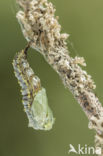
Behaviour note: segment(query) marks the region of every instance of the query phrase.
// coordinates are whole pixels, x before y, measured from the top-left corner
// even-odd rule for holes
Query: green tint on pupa
[[[55,119],[53,118],[53,114],[49,106],[48,107],[48,102],[47,98],[46,91],[43,87],[40,91],[39,90],[35,97],[31,107],[31,114],[32,112],[33,121],[30,121],[29,119],[29,127],[33,127],[34,129],[49,130],[52,128],[53,124]]]

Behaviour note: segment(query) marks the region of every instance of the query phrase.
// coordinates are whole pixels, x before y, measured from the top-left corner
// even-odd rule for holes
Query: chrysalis
[[[33,127],[34,129],[41,130],[49,130],[51,129],[54,122],[54,120],[52,112],[48,105],[47,94],[46,96],[46,91],[45,89],[41,87],[40,79],[35,75],[33,71],[29,65],[28,61],[27,60],[27,51],[29,47],[29,44],[25,49],[17,53],[13,61],[13,66],[15,75],[18,80],[19,83],[21,87],[21,91],[23,98],[22,97],[22,102],[24,106],[24,109],[27,115],[29,122],[29,127]]]

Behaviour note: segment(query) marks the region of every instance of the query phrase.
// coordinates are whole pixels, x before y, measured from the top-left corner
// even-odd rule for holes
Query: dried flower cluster
[[[48,63],[52,66],[62,79],[65,86],[67,88],[72,92],[75,98],[78,102],[87,116],[90,122],[89,124],[89,128],[97,130],[96,131],[96,136],[95,138],[96,146],[102,146],[103,149],[103,109],[101,104],[96,96],[93,91],[96,87],[90,75],[88,75],[86,71],[82,70],[81,66],[86,66],[86,64],[83,57],[77,57],[73,58],[69,56],[69,53],[66,44],[66,39],[67,39],[69,35],[67,34],[61,34],[61,27],[59,23],[58,22],[58,17],[55,17],[55,10],[53,5],[45,0],[17,0],[17,2],[22,9],[17,13],[17,18],[21,26],[22,30],[23,33],[28,42],[31,42],[31,47],[35,49],[41,53],[45,58]]]

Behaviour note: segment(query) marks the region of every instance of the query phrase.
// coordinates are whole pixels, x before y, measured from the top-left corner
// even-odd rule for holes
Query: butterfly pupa
[[[35,75],[27,60],[27,53],[29,46],[29,45],[23,50],[22,50],[16,54],[13,60],[13,66],[15,75],[18,80],[19,83],[21,87],[21,92],[23,97],[22,98],[22,102],[24,106],[24,109],[27,115],[29,122],[28,126],[33,128],[37,130],[49,130],[52,128],[55,118],[54,120],[53,114],[49,106],[48,105],[48,101],[45,88],[41,87],[41,83],[39,78]]]

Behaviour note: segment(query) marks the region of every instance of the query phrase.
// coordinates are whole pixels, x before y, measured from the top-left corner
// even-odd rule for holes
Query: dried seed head
[[[61,34],[61,27],[59,23],[58,22],[58,17],[55,17],[54,12],[55,14],[55,9],[52,3],[47,2],[47,0],[17,0],[18,3],[22,9],[22,10],[17,13],[17,18],[21,26],[24,36],[27,40],[28,41],[32,41],[32,47],[44,55],[44,56],[48,62],[55,70],[59,75],[63,81],[64,85],[69,89],[70,89],[76,99],[91,122],[90,123],[90,128],[95,129],[97,133],[96,138],[96,145],[103,145],[103,141],[103,137],[101,137],[103,133],[103,121],[102,123],[103,115],[103,109],[101,104],[96,96],[93,91],[96,87],[96,86],[90,75],[88,75],[86,71],[82,70],[82,68],[78,65],[86,66],[86,64],[84,60],[84,58],[77,57],[73,58],[68,55],[68,51],[66,45],[66,39],[67,39],[69,35],[67,34]]]
[[[60,24],[59,24],[57,19],[54,15],[55,11],[55,9],[52,4],[53,3],[48,3],[47,0],[30,0],[26,1],[22,0],[23,1],[17,0],[18,4],[23,8],[23,11],[19,11],[17,14],[17,18],[22,28],[22,31],[25,37],[28,41],[31,41],[32,39],[33,43],[32,45],[35,49],[39,49],[41,51],[45,51],[51,49],[55,48],[53,47],[58,47],[61,43],[64,47],[66,44],[66,42],[65,42],[69,35],[67,34],[60,34],[61,28]]]

